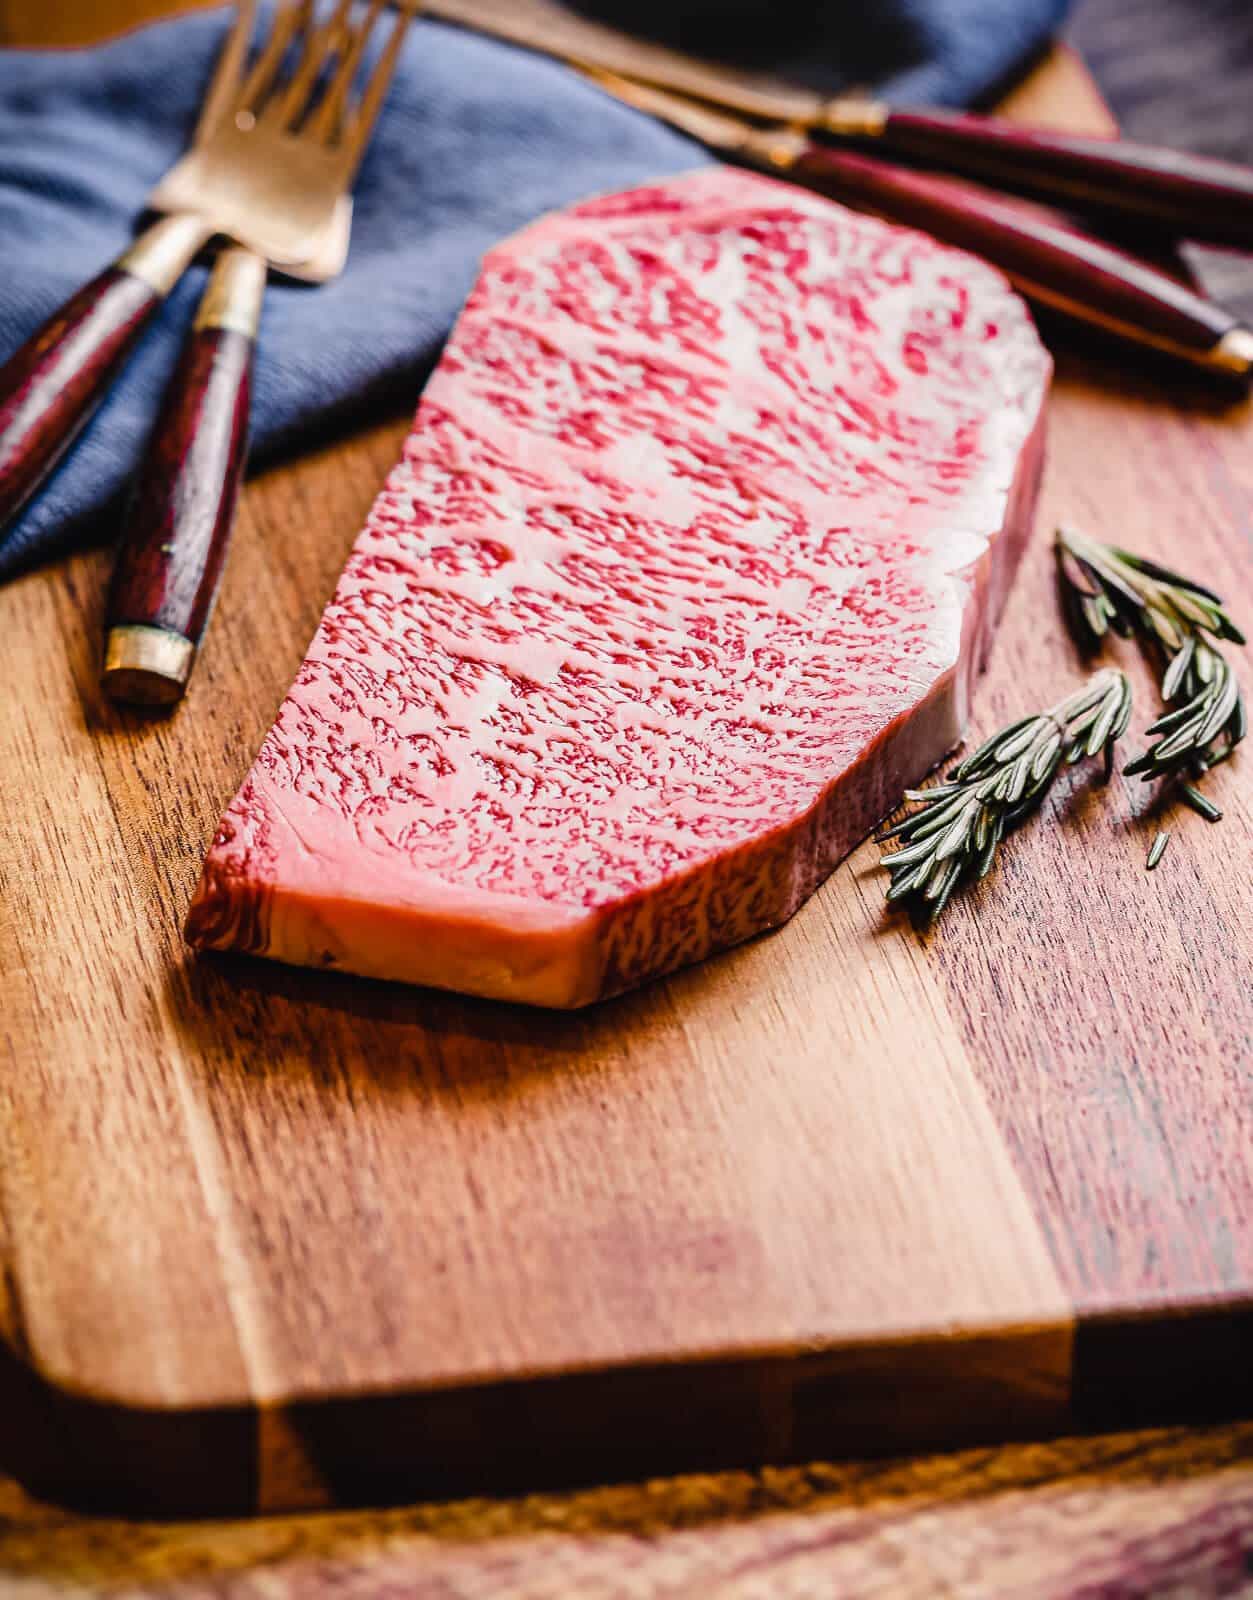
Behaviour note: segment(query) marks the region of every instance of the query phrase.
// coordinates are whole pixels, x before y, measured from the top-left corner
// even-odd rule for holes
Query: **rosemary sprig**
[[[1131,690],[1125,675],[1111,668],[1096,672],[1082,687],[1047,710],[1022,718],[995,734],[951,771],[946,780],[925,790],[907,790],[905,797],[920,808],[875,836],[878,843],[895,840],[900,847],[880,860],[892,879],[886,892],[889,904],[906,903],[924,924],[935,920],[961,883],[986,877],[1002,839],[1040,804],[1062,765],[1104,752],[1106,778],[1112,770],[1114,744],[1126,728],[1131,709]]]
[[[1247,732],[1247,709],[1234,674],[1225,658],[1194,634],[1169,663],[1163,681],[1163,699],[1177,706],[1152,723],[1146,733],[1158,741],[1123,768],[1127,775],[1140,775],[1147,781],[1173,774],[1188,773],[1196,777],[1229,757]]]
[[[1128,775],[1142,775],[1146,782],[1170,775],[1198,776],[1229,756],[1247,732],[1247,709],[1233,671],[1214,640],[1245,644],[1245,638],[1213,591],[1125,550],[1093,540],[1071,527],[1057,530],[1057,556],[1064,605],[1073,629],[1082,642],[1095,647],[1111,632],[1139,638],[1163,664],[1161,694],[1171,709],[1150,726],[1147,734],[1158,741],[1124,768]]]
[[[1210,822],[1219,822],[1223,816],[1222,810],[1192,785],[1184,783],[1179,787],[1179,797],[1191,808]]]

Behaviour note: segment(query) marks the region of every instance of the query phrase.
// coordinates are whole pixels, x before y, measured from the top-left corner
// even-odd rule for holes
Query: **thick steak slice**
[[[769,179],[716,169],[592,202],[545,220],[491,253],[278,718],[215,838],[186,927],[190,943],[558,1007],[579,1006],[700,958],[787,919],[876,820],[959,740],[972,683],[1029,528],[1038,483],[1049,361],[1020,302],[996,272],[972,258]]]

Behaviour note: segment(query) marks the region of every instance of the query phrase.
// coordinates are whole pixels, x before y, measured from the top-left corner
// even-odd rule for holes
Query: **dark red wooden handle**
[[[89,419],[162,297],[145,279],[113,265],[80,290],[0,368],[0,530],[30,498]]]
[[[994,118],[940,111],[891,111],[876,139],[877,146],[914,160],[992,181],[998,187],[1059,202],[1111,221],[1153,224],[1185,238],[1253,250],[1253,168],[1114,138],[1080,137],[1027,128]]]
[[[108,602],[108,629],[139,625],[179,637],[194,649],[207,623],[226,555],[246,453],[253,349],[253,338],[233,327],[201,326],[190,333],[169,386],[137,480],[124,527]]]
[[[812,146],[796,161],[793,172],[810,182],[979,255],[1001,268],[1026,295],[1123,335],[1204,361],[1238,324],[1235,317],[1154,266],[1023,205],[1004,200],[968,184],[902,169],[859,153]]]

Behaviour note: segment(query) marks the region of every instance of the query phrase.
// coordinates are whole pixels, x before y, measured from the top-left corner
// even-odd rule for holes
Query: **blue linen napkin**
[[[483,250],[543,213],[588,195],[691,169],[710,159],[699,146],[608,98],[559,63],[456,28],[423,19],[411,28],[392,89],[358,178],[351,253],[343,276],[319,289],[272,281],[263,312],[252,413],[252,461],[255,465],[388,405],[411,406],[471,285]],[[147,190],[186,145],[231,12],[211,11],[175,18],[86,51],[0,52],[0,359],[4,359],[74,291],[126,247]],[[829,89],[873,81],[899,103],[964,104],[990,91],[1038,48],[1060,21],[1068,0],[875,0],[855,6],[776,0],[675,0],[612,6],[602,0],[598,14],[622,22],[628,13],[697,53],[767,36],[778,43],[773,62]],[[0,579],[90,537],[113,536],[123,489],[136,464],[205,278],[197,266],[172,295],[101,410],[40,496],[0,538]]]

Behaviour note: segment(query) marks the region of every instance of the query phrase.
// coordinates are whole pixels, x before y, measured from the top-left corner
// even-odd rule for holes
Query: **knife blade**
[[[704,60],[576,14],[554,0],[427,0],[426,14],[577,65],[585,64],[711,102],[756,118],[816,125],[825,117],[829,102],[823,96],[764,73]]]

